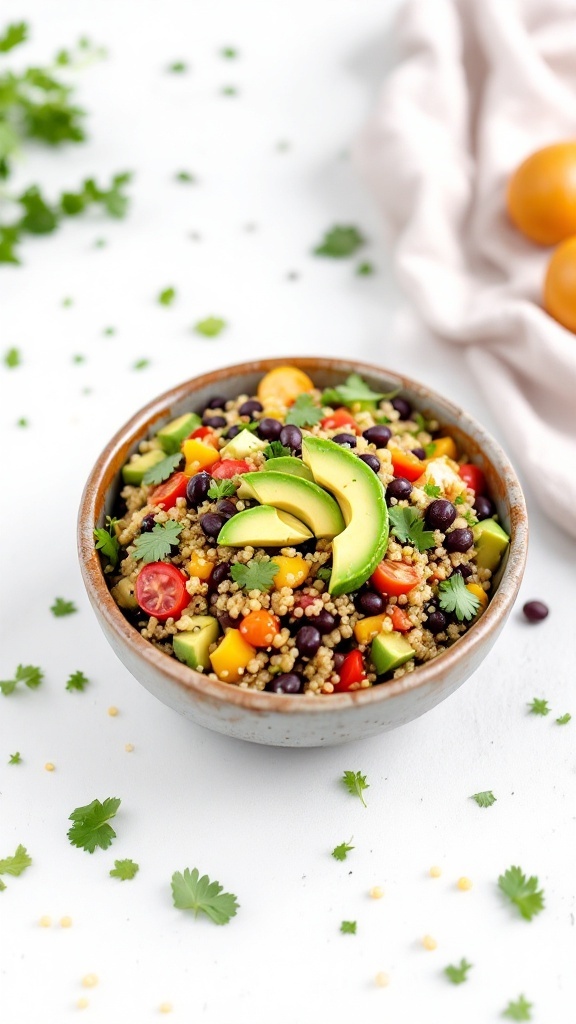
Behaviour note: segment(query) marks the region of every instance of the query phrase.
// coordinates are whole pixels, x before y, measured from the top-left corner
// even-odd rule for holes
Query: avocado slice
[[[254,497],[262,504],[271,505],[301,519],[312,531],[316,537],[331,539],[344,530],[345,524],[338,504],[329,494],[315,483],[294,475],[276,472],[253,472],[242,475],[242,488],[245,496]]]
[[[378,675],[382,675],[400,666],[415,656],[415,652],[406,639],[398,632],[385,633],[381,632],[374,638],[371,648],[371,659]]]
[[[494,572],[498,566],[510,542],[509,536],[494,519],[486,519],[478,523],[473,529],[474,543],[477,551],[476,560],[478,567],[487,569]]]
[[[170,454],[177,452],[180,448],[181,442],[189,436],[195,429],[201,425],[201,419],[196,413],[186,413],[168,423],[157,432],[157,437],[165,453]]]
[[[383,557],[388,543],[388,512],[384,496],[384,489],[378,477],[366,464],[350,451],[329,440],[316,437],[305,437],[302,444],[303,461],[310,468],[317,483],[334,494],[340,506],[347,527],[332,540],[333,567],[328,591],[336,596],[355,590],[368,579]]]
[[[242,459],[253,452],[262,450],[267,446],[268,442],[257,437],[250,431],[244,429],[227,443],[219,452],[221,459]]]
[[[308,480],[313,481],[313,477],[311,471],[304,464],[301,459],[289,456],[281,456],[274,458],[268,459],[261,469],[261,472],[267,472],[271,471],[285,473],[301,477]]]
[[[145,472],[164,459],[165,453],[158,449],[154,449],[142,455],[137,455],[132,458],[130,462],[126,463],[122,469],[122,476],[125,484],[141,486]]]
[[[242,547],[246,545],[280,547],[302,543],[313,536],[305,525],[293,516],[268,505],[259,505],[232,516],[221,529],[217,539],[217,544],[235,547]]]
[[[217,619],[211,616],[199,616],[191,616],[192,627],[188,630],[175,634],[173,638],[173,649],[176,657],[193,669],[201,668],[207,670],[210,666],[210,662],[208,650],[211,644],[215,642],[219,634],[219,625]]]

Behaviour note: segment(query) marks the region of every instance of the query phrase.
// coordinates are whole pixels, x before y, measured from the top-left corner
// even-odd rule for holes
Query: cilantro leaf
[[[377,402],[385,398],[390,398],[398,394],[399,389],[386,393],[374,392],[359,374],[351,373],[343,384],[324,390],[322,397],[322,403],[333,408],[341,405],[350,406],[358,402]]]
[[[50,609],[55,617],[63,617],[74,613],[78,611],[78,609],[72,601],[68,601],[60,597],[57,597]]]
[[[24,417],[20,417],[15,424],[19,427],[26,427],[29,425],[29,421]]]
[[[35,689],[40,685],[44,676],[43,672],[39,667],[28,665],[18,665],[14,679],[10,680],[0,681],[0,691],[5,695],[11,694],[15,689],[19,682],[23,682],[28,688]]]
[[[426,483],[423,488],[424,492],[431,498],[438,498],[441,492],[441,489],[439,485],[435,485],[430,483]]]
[[[17,751],[13,754],[10,755],[8,764],[18,764],[22,763],[21,753]]]
[[[53,232],[57,228],[58,220],[56,212],[50,207],[41,194],[38,186],[31,186],[18,197],[18,203],[22,206],[24,213],[17,225],[22,230],[34,234],[45,234]]]
[[[440,583],[438,589],[438,597],[440,608],[447,612],[455,612],[459,622],[473,618],[480,607],[480,602],[477,596],[467,589],[461,574],[455,574]]]
[[[354,254],[360,248],[366,243],[366,239],[356,227],[352,226],[336,226],[325,232],[322,242],[313,250],[314,254],[334,258],[344,258]]]
[[[521,994],[516,1001],[510,1001],[502,1014],[502,1016],[514,1021],[529,1021],[532,1019],[531,1012],[533,1005],[526,1000]]]
[[[286,416],[285,423],[295,425],[299,427],[313,426],[322,420],[323,416],[323,411],[315,403],[309,394],[304,393],[299,395]]]
[[[467,980],[467,974],[473,965],[469,963],[463,958],[462,958],[459,965],[448,965],[444,970],[444,972],[451,982],[456,985],[461,984]]]
[[[96,848],[107,849],[117,834],[107,822],[116,815],[121,802],[120,798],[106,798],[103,803],[96,799],[89,804],[77,808],[68,816],[73,823],[67,834],[71,844],[92,854]]]
[[[167,306],[171,305],[176,297],[176,290],[172,287],[167,287],[159,293],[157,302],[162,305]]]
[[[453,503],[456,505],[459,505],[464,503],[464,499],[462,494],[460,494],[455,498]]]
[[[343,842],[335,847],[332,851],[332,855],[336,860],[340,861],[344,861],[346,858],[348,853],[356,847],[351,845],[351,839],[347,842],[349,843]]]
[[[366,781],[366,776],[361,774],[359,771],[355,772],[351,771],[344,771],[343,775],[341,780],[348,790],[351,795],[355,795],[359,797],[365,807],[367,806],[364,799],[363,791],[369,787],[369,785]]]
[[[267,460],[273,458],[290,455],[292,450],[288,447],[283,445],[279,440],[271,441],[263,450],[262,453]]]
[[[163,524],[156,524],[152,531],[140,535],[134,543],[134,556],[145,563],[164,560],[170,557],[171,548],[178,545],[178,539],[183,527],[172,519]]]
[[[122,860],[115,860],[114,864],[114,868],[110,870],[109,875],[120,879],[121,880],[130,880],[134,878],[139,869],[139,865],[130,859],[124,859]]]
[[[356,269],[356,276],[369,276],[374,274],[375,270],[374,265],[368,261],[359,263]]]
[[[18,876],[28,867],[32,864],[32,860],[28,854],[26,848],[20,844],[17,848],[14,855],[0,860],[0,874],[7,874],[13,876]]]
[[[71,674],[68,679],[66,685],[66,690],[71,692],[75,690],[83,692],[89,680],[82,671],[78,670]]]
[[[492,791],[482,791],[472,795],[470,798],[475,800],[478,806],[482,808],[487,808],[491,806],[495,803],[497,798],[494,795]]]
[[[183,61],[176,61],[171,63],[168,67],[168,71],[175,73],[185,73],[188,69],[187,64]]]
[[[341,933],[346,934],[356,934],[357,926],[357,921],[348,921],[344,920],[341,922],[340,929]]]
[[[527,879],[520,867],[512,866],[502,875],[498,879],[499,888],[518,909],[523,918],[530,920],[544,909],[544,890],[538,890],[538,878],[534,875]]]
[[[114,529],[117,519],[107,516],[106,519],[106,527],[98,528],[93,531],[96,542],[95,548],[101,551],[102,555],[108,558],[110,565],[114,568],[118,562],[120,545],[115,533]]]
[[[273,561],[261,561],[251,560],[248,564],[236,563],[231,567],[231,573],[232,579],[240,585],[240,587],[248,592],[255,590],[263,592],[267,592],[273,585],[274,578],[279,571],[279,565]]]
[[[534,698],[528,706],[531,713],[538,715],[545,716],[549,714],[551,710],[546,699]]]
[[[178,181],[182,183],[195,183],[196,179],[195,175],[185,170],[176,173],[174,178]]]
[[[11,263],[19,266],[20,261],[15,250],[15,247],[19,240],[19,230],[17,226],[0,225],[0,263]],[[6,175],[2,173],[6,165],[6,159],[0,157],[0,180]]]
[[[214,479],[211,483],[208,490],[207,495],[211,500],[217,500],[234,495],[236,492],[236,486],[232,479],[226,479],[218,480]]]
[[[24,22],[9,24],[0,39],[0,53],[6,53],[23,42],[28,38],[28,25]]]
[[[570,721],[572,717],[570,713],[566,713],[561,716],[557,718],[556,719],[556,723],[562,725],[566,724]]]
[[[423,517],[414,508],[396,506],[389,508],[389,518],[391,526],[391,532],[403,543],[413,544],[420,552],[435,547],[434,531],[425,530]]]
[[[216,317],[210,316],[198,322],[194,326],[195,332],[206,337],[216,337],[224,330],[227,325],[223,319]]]
[[[326,566],[323,566],[317,570],[316,577],[326,583],[329,583],[331,578],[332,573],[332,569]]]
[[[12,348],[7,350],[4,356],[4,363],[7,368],[15,368],[21,365],[22,361],[20,351],[16,348]]]
[[[230,47],[224,47],[220,51],[221,58],[230,59],[235,59],[238,55],[237,49]]]
[[[223,892],[223,887],[217,882],[211,882],[207,875],[200,877],[198,869],[194,867],[192,871],[185,869],[183,873],[175,872],[172,877],[171,883],[174,906],[179,909],[193,909],[195,918],[200,913],[205,913],[215,924],[224,925],[235,915],[239,906],[235,895]]]
[[[147,358],[141,358],[134,362],[131,369],[137,370],[141,370],[147,368],[150,364],[150,360]]]
[[[142,481],[144,485],[157,485],[168,479],[177,468],[183,459],[182,451],[178,452],[168,455],[159,462],[151,467],[144,473]]]

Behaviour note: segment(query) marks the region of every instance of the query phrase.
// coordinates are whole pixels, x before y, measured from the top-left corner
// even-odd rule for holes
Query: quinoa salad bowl
[[[86,484],[79,515],[79,555],[87,593],[108,641],[129,671],[158,698],[199,724],[228,735],[270,745],[313,746],[336,744],[393,728],[423,714],[455,690],[473,672],[492,646],[515,602],[528,549],[524,498],[512,467],[495,441],[469,416],[426,387],[375,366],[331,358],[296,358],[259,361],[225,368],[181,384],[149,404],[120,430],[102,453]]]

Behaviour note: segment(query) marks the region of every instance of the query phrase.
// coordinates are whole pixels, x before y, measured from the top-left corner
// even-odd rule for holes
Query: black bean
[[[278,440],[283,427],[282,422],[270,417],[264,417],[259,423],[257,430],[259,437],[264,440],[270,441]]]
[[[216,508],[216,511],[227,520],[236,514],[237,511],[236,506],[231,500],[223,499],[218,501]]]
[[[230,579],[230,563],[222,562],[216,565],[211,575],[209,583],[209,589],[214,590],[225,580]]]
[[[382,595],[374,591],[368,590],[358,594],[355,602],[357,609],[367,616],[378,615],[382,613],[386,605],[386,600]]]
[[[279,439],[282,445],[288,447],[294,451],[300,449],[302,442],[302,434],[300,430],[297,426],[290,424],[283,427],[280,433]]]
[[[426,525],[433,530],[438,529],[445,532],[454,521],[456,517],[456,510],[453,504],[449,501],[445,499],[434,499],[427,508],[425,514]],[[455,548],[447,550],[461,550]]]
[[[215,396],[214,398],[210,399],[206,406],[207,409],[224,409],[228,399],[223,396]]]
[[[400,415],[400,420],[409,420],[412,412],[412,408],[409,402],[405,399],[401,397],[397,397],[392,399],[391,403],[393,407]]]
[[[209,487],[213,481],[211,475],[206,472],[201,472],[191,477],[188,482],[186,492],[186,498],[189,505],[196,508],[206,500]]]
[[[142,533],[151,532],[156,524],[154,514],[147,514],[143,519],[140,527]]]
[[[238,620],[232,618],[226,611],[222,611],[217,613],[217,618],[220,625],[223,630],[233,628],[237,628],[238,624]]]
[[[370,454],[363,454],[359,456],[360,461],[361,460],[372,469],[374,473],[378,473],[380,469],[380,461],[377,456]]]
[[[347,447],[351,448],[355,448],[357,443],[356,435],[348,433],[339,433],[330,439],[335,443]]]
[[[243,403],[238,410],[240,416],[248,416],[252,419],[255,413],[264,411],[261,403],[253,398]]]
[[[440,610],[434,610],[428,614],[428,617],[425,626],[434,634],[441,632],[446,628],[447,620],[445,614]]]
[[[426,453],[423,447],[417,447],[411,450],[412,455],[421,460],[424,460],[426,457]]]
[[[267,684],[266,689],[271,692],[285,694],[300,693],[302,686],[302,679],[295,673],[284,673],[274,678],[271,682]]]
[[[409,499],[412,492],[412,484],[408,479],[401,477],[397,477],[388,484],[386,491],[386,498],[388,503],[392,497],[399,501]]]
[[[468,578],[474,573],[474,567],[468,564],[462,564],[452,569],[451,575],[458,574],[462,576],[464,580]]]
[[[330,633],[336,627],[336,620],[334,616],[323,608],[318,614],[312,617],[311,621],[320,634],[324,635]]]
[[[392,435],[389,427],[383,424],[379,424],[369,428],[363,432],[363,437],[370,443],[375,444],[377,448],[385,448]]]
[[[297,631],[295,639],[295,643],[298,650],[301,655],[308,658],[313,656],[318,649],[321,643],[321,636],[319,630],[312,626],[303,626]]]
[[[214,416],[208,415],[204,413],[202,422],[204,426],[209,427],[214,429],[218,429],[226,426],[226,419],[222,416]]]
[[[233,424],[228,430],[225,435],[227,439],[231,439],[239,434],[243,428],[237,424]]]
[[[533,600],[525,603],[522,610],[524,615],[528,621],[533,623],[541,621],[547,617],[549,613],[549,609],[546,604],[538,600]]]
[[[333,664],[335,672],[339,672],[345,659],[345,654],[341,652],[334,652],[333,657]]]
[[[445,549],[450,552],[466,552],[473,545],[474,539],[472,531],[468,528],[460,528],[452,531],[445,536],[444,543]]]
[[[473,506],[479,521],[491,518],[495,512],[495,508],[490,499],[482,495],[476,495]]]
[[[225,522],[225,518],[217,513],[206,513],[199,518],[200,525],[205,535],[211,538],[217,538],[217,537]]]

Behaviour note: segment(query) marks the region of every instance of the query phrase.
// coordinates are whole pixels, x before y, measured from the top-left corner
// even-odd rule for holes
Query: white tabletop
[[[2,527],[2,636],[0,677],[10,679],[19,662],[43,667],[43,685],[0,697],[0,859],[25,844],[34,864],[0,893],[0,1019],[3,1024],[64,1024],[81,1014],[94,1024],[147,1024],[161,1018],[161,1004],[172,1004],[170,1020],[211,1024],[377,1024],[490,1024],[523,992],[539,1024],[573,1024],[575,1000],[575,732],[576,728],[574,594],[575,547],[540,515],[528,493],[532,536],[527,572],[517,608],[491,654],[470,680],[435,711],[396,732],[345,747],[319,750],[272,749],[235,742],[195,727],[156,701],[119,663],[100,632],[82,587],[75,551],[75,519],[82,486],[95,458],[113,431],[152,396],[197,372],[262,355],[331,354],[377,362],[428,383],[467,408],[498,435],[460,353],[438,344],[413,323],[392,281],[392,262],[374,205],[346,155],[390,59],[390,8],[373,0],[318,0],[314,3],[215,2],[58,0],[4,1],[2,21],[30,19],[34,40],[5,63],[41,62],[83,33],[109,48],[109,59],[74,75],[80,104],[90,110],[88,143],[59,150],[29,149],[18,165],[16,187],[41,181],[52,195],[89,177],[134,170],[130,215],[118,223],[95,214],[66,224],[57,234],[24,242],[21,267],[0,266],[1,349],[19,348],[22,366],[0,369],[3,450]],[[170,878],[195,866],[238,896],[239,914],[223,928],[172,907]],[[67,842],[68,815],[77,806],[111,796],[121,797],[113,846],[90,855]],[[547,907],[527,923],[498,891],[497,877],[513,864],[538,877]],[[324,261],[310,252],[333,224],[356,224],[371,240],[357,259]],[[367,810],[338,781],[347,768],[368,775]],[[523,621],[520,604],[531,597],[548,602],[551,616],[536,627]],[[190,327],[210,314],[229,324],[218,339],[202,339]],[[128,883],[108,877],[115,858],[137,860],[141,871]],[[465,984],[452,986],[442,970],[464,957],[473,965]],[[79,613],[58,619],[49,611],[56,595],[75,601]],[[65,691],[65,681],[78,668],[91,680],[84,693]],[[539,718],[526,707],[535,696],[548,699],[552,714]],[[498,801],[482,810],[469,796],[491,788]],[[329,851],[351,837],[354,850],[339,864]],[[167,285],[178,291],[170,309],[155,302]],[[360,258],[374,262],[374,276],[355,275]],[[340,934],[341,920],[356,920],[356,936]],[[186,74],[165,71],[174,59],[190,64]],[[195,173],[197,184],[175,182],[179,170]],[[456,888],[461,875],[474,881],[469,893]],[[236,60],[219,56],[224,46],[238,48]],[[434,952],[422,948],[425,934],[438,941]],[[554,719],[571,710],[573,721],[561,727]],[[386,989],[374,983],[379,971],[390,976]],[[81,987],[87,974],[98,976],[95,988]],[[368,896],[375,884],[385,889],[380,901]],[[429,878],[430,865],[442,867],[441,878]],[[17,750],[23,762],[6,764]],[[149,368],[131,369],[143,357]]]

